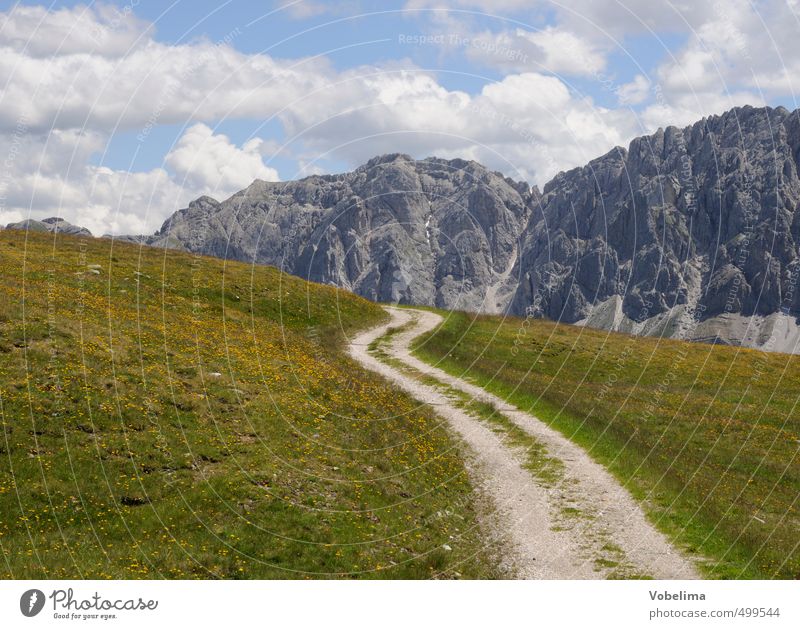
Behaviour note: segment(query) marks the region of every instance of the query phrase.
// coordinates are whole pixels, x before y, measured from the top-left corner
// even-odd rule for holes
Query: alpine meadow
[[[338,289],[310,284],[275,270],[102,240],[10,231],[1,232],[0,395],[3,435],[0,445],[0,546],[4,558],[0,565],[4,578],[219,578],[360,577],[428,578],[440,576],[488,577],[495,575],[476,521],[476,508],[457,444],[432,412],[347,359],[341,346],[354,327],[385,318],[381,307]]]

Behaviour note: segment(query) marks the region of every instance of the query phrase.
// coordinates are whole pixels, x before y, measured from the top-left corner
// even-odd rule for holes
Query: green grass
[[[2,231],[0,243],[0,578],[297,578],[335,576],[371,578],[498,577],[477,524],[475,496],[462,463],[460,446],[434,415],[378,377],[358,367],[342,350],[346,335],[386,317],[379,307],[345,292],[304,282],[276,270],[101,240]]]
[[[519,407],[531,411],[584,448],[615,475],[640,500],[651,520],[686,551],[707,559],[701,566],[708,576],[720,578],[800,578],[800,455],[800,424],[796,404],[800,397],[800,358],[741,349],[634,337],[536,320],[442,313],[447,318],[442,327],[415,341],[416,355],[456,376],[467,377]]]

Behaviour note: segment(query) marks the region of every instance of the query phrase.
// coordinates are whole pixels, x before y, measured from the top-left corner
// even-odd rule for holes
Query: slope
[[[248,578],[324,576],[417,578],[496,576],[476,522],[476,499],[462,463],[459,445],[435,417],[384,381],[359,367],[341,351],[346,335],[385,316],[377,305],[337,289],[310,284],[272,269],[96,239],[7,230],[0,233],[0,409],[0,578]]]

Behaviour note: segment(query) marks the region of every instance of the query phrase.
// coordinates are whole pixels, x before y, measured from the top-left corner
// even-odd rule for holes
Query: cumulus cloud
[[[167,46],[151,40],[118,60],[97,55],[69,54],[40,58],[29,57],[25,51],[0,48],[0,82],[7,86],[0,97],[0,128],[13,127],[20,118],[26,118],[29,125],[37,129],[85,127],[96,129],[146,129],[148,125],[176,123],[194,119],[210,121],[227,115],[269,117],[282,109],[286,103],[328,83],[328,65],[320,61],[281,62],[265,55],[244,55],[226,44],[220,45],[204,42],[188,45]]]
[[[574,97],[557,78],[532,73],[508,77],[499,83],[487,86],[475,100],[475,109],[490,121],[487,130],[487,140],[493,136],[501,138],[506,142],[500,145],[487,142],[488,147],[500,149],[502,155],[510,160],[528,180],[541,185],[558,172],[582,164],[620,144],[625,144],[640,131],[633,116],[629,112],[599,107],[589,99]],[[484,159],[497,164],[499,159],[486,155]]]
[[[30,218],[40,219],[52,216],[58,216],[88,228],[95,234],[114,233],[145,233],[153,231],[170,213],[197,194],[180,187],[164,169],[158,168],[150,171],[132,173],[84,163],[67,162],[59,169],[53,156],[48,156],[48,160],[54,167],[50,169],[28,169],[24,163],[15,164],[5,173],[8,178],[3,203],[0,207],[0,220],[4,223]],[[27,139],[25,145],[37,153],[46,152],[45,145],[48,140],[42,136]],[[0,135],[0,146],[7,147],[9,139]]]
[[[186,130],[176,145],[166,156],[165,163],[176,175],[178,180],[193,190],[205,190],[213,196],[227,197],[247,186],[256,179],[271,181],[279,181],[278,171],[263,164],[260,148],[263,142],[260,138],[252,138],[239,149],[225,135],[215,134],[206,124],[198,123]]]
[[[330,15],[351,14],[357,12],[361,12],[361,2],[358,0],[339,0],[336,2],[326,2],[314,0],[280,0],[276,3],[276,7],[284,11],[291,17],[298,20],[311,18],[323,15]]]
[[[626,54],[626,38],[643,34],[656,40],[661,33],[686,33],[686,43],[673,51],[662,43],[664,60],[650,75],[642,71],[626,83],[617,83],[615,77],[600,73],[605,83],[613,82],[612,90],[621,106],[642,107],[640,118],[644,132],[669,124],[688,124],[704,116],[744,104],[761,105],[781,97],[795,98],[796,78],[800,72],[800,44],[796,38],[800,19],[797,3],[783,0],[766,0],[756,3],[745,0],[718,0],[708,3],[684,2],[651,2],[647,0],[622,0],[611,3],[601,3],[590,0],[566,0],[553,6],[543,1],[526,2],[514,0],[452,0],[447,7],[480,10],[493,15],[512,16],[517,20],[534,22],[543,8],[550,6],[554,11],[555,25],[537,33],[541,43],[550,37],[554,53],[573,52],[549,59],[554,71],[578,75],[582,64],[586,69],[584,75],[596,74],[610,50]],[[495,35],[498,43],[524,50],[519,42],[521,37],[531,39],[531,35],[516,29]],[[444,7],[435,0],[409,0],[408,8]],[[442,20],[457,21],[453,14]],[[568,64],[572,59],[580,59],[582,63]],[[532,51],[528,58],[539,60]],[[508,66],[508,70],[519,71],[518,67]]]
[[[456,7],[463,7],[477,9],[489,12],[502,13],[516,12],[523,9],[528,9],[532,7],[532,2],[529,0],[450,0],[446,1],[442,0],[407,0],[405,7],[409,11],[433,8],[441,10]]]
[[[95,234],[151,233],[173,212],[204,193],[224,199],[257,179],[278,180],[277,172],[263,164],[261,153],[262,140],[254,137],[239,148],[224,135],[216,134],[206,125],[196,124],[186,131],[166,157],[164,166],[141,172],[129,172],[91,164],[89,159],[103,148],[106,139],[96,132],[55,130],[49,134],[32,133],[21,127],[19,133],[0,135],[0,149],[8,156],[0,183],[0,222],[4,224],[30,217],[39,219],[56,215],[88,228]]]
[[[599,2],[595,0],[562,0],[556,4],[548,0],[447,0],[408,0],[405,6],[409,11],[434,8],[445,13],[453,9],[467,9],[481,11],[491,16],[510,16],[523,21],[528,18],[533,22],[539,18],[544,11],[553,11],[560,25],[580,35],[591,35],[603,40],[625,34],[636,34],[652,30],[667,31],[684,30],[704,23],[714,11],[713,3],[702,3],[685,0],[677,0],[670,2],[654,2],[650,0],[617,0],[613,2]]]
[[[50,10],[42,6],[29,6],[18,4],[4,14],[0,31],[0,46],[33,57],[45,57],[55,54],[63,55],[84,53],[115,57],[125,54],[143,40],[143,36],[150,27],[148,23],[136,17],[130,3],[121,8],[101,3],[90,5],[78,5],[72,8]]]
[[[638,105],[647,99],[650,94],[652,85],[649,79],[641,74],[637,74],[631,82],[623,84],[616,89],[616,95],[621,105]]]
[[[0,96],[0,151],[12,141],[14,129],[24,123],[31,162],[18,161],[3,211],[38,217],[56,214],[100,232],[151,231],[170,213],[201,193],[223,198],[259,178],[276,180],[279,173],[263,164],[261,140],[253,140],[238,148],[224,135],[214,134],[208,123],[225,117],[280,121],[296,152],[309,168],[315,154],[354,166],[379,153],[403,151],[416,155],[473,156],[516,176],[539,182],[560,168],[574,166],[624,137],[618,117],[574,96],[559,79],[534,72],[512,75],[474,95],[443,87],[434,75],[403,61],[336,71],[323,59],[280,60],[263,54],[243,54],[231,45],[236,35],[220,44],[205,42],[167,46],[145,35],[131,45],[132,28],[110,29],[106,38],[120,37],[107,50],[131,49],[122,55],[88,53],[91,42],[72,38],[68,16],[87,29],[86,18],[102,26],[108,19],[97,11],[78,6],[51,18],[48,14],[13,16],[19,36],[0,42],[0,79],[9,85]],[[134,173],[93,166],[90,157],[102,150],[111,131],[127,130],[145,141],[157,125],[189,124],[185,133],[165,157],[162,167]],[[35,17],[48,23],[53,41],[69,41],[71,45],[45,56],[31,53],[16,40],[35,31],[31,24]],[[551,46],[554,33],[545,33],[546,42],[532,45]]]
[[[542,183],[559,170],[575,166],[631,138],[636,132],[635,119],[629,112],[608,110],[597,106],[589,99],[575,97],[560,79],[533,72],[508,76],[499,82],[487,85],[477,95],[445,90],[428,74],[403,71],[391,71],[372,75],[367,83],[358,81],[362,96],[353,100],[363,104],[335,109],[319,105],[319,99],[310,99],[287,114],[287,127],[320,153],[334,152],[352,164],[360,163],[378,153],[401,151],[420,157],[433,154],[445,157],[471,157],[512,175],[536,183]]]
[[[714,5],[716,10],[709,20],[691,34],[685,47],[680,51],[675,60],[662,64],[657,73],[666,90],[681,93],[747,89],[771,95],[795,93],[795,77],[800,69],[800,44],[796,38],[800,18],[788,3],[778,0],[769,0],[755,4],[745,0],[720,0]]]
[[[657,68],[654,78],[658,98],[645,109],[642,116],[650,124],[686,124],[710,113],[717,113],[742,104],[763,105],[776,96],[794,96],[796,79],[800,71],[800,46],[797,39],[798,18],[788,3],[776,0],[753,4],[746,0],[718,0],[706,21],[691,33],[685,45],[672,57]]]
[[[487,31],[470,36],[464,46],[468,57],[485,65],[509,71],[527,71],[534,70],[580,76],[589,76],[599,73],[606,65],[605,53],[589,40],[578,36],[565,29],[550,26],[538,31],[534,31],[518,28],[512,30],[496,32]]]

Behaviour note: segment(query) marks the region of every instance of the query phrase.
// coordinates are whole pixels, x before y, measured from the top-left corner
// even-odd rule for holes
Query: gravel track
[[[699,578],[694,565],[648,522],[638,504],[605,468],[591,459],[585,451],[535,417],[518,409],[481,388],[423,362],[410,354],[409,345],[414,338],[438,326],[443,318],[429,311],[389,308],[390,322],[362,333],[352,340],[349,353],[365,367],[391,380],[444,418],[471,450],[467,465],[474,484],[492,501],[495,512],[486,524],[492,529],[490,536],[503,542],[504,563],[520,578],[545,579],[587,579],[647,576],[660,579],[682,579]],[[460,391],[476,401],[489,403],[547,450],[547,456],[563,463],[558,482],[543,482],[524,466],[526,453],[518,447],[509,446],[503,434],[469,412],[442,388],[424,383],[414,376],[414,371],[431,376],[444,386]],[[402,369],[381,360],[368,351],[368,346],[390,330],[410,323],[410,328],[394,335],[384,351],[407,367]]]

